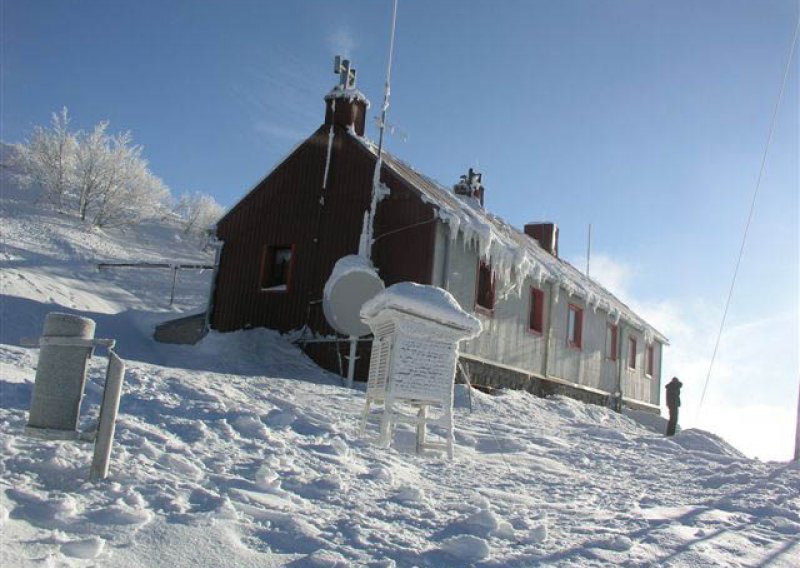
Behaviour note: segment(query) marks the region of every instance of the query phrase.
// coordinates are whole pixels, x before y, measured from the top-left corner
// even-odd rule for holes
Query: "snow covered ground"
[[[73,219],[37,210],[26,195],[4,186],[0,203],[0,292],[0,565],[5,566],[467,566],[649,566],[798,566],[800,555],[800,465],[747,460],[723,440],[702,431],[688,430],[669,440],[660,435],[664,420],[632,414],[622,415],[562,398],[540,399],[516,391],[493,396],[472,392],[472,411],[464,388],[457,392],[455,460],[449,461],[439,454],[414,455],[412,432],[400,429],[393,447],[385,452],[357,434],[357,420],[363,405],[363,390],[348,390],[279,335],[266,330],[210,335],[196,347],[160,345],[150,340],[154,324],[204,307],[209,274],[180,274],[176,306],[168,307],[170,277],[167,271],[96,271],[97,260],[208,261],[210,257],[167,225],[152,224],[120,232],[87,232]],[[90,444],[46,442],[23,437],[36,363],[36,350],[20,347],[20,338],[39,336],[44,315],[53,310],[80,312],[98,320],[97,337],[114,337],[128,365],[109,480],[93,483],[87,480],[92,448]],[[93,359],[83,410],[83,426],[88,427],[96,416],[102,390],[103,357]]]

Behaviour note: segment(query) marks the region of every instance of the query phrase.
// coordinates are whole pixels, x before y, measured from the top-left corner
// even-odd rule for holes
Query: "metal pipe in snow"
[[[98,480],[105,479],[108,474],[111,453],[115,428],[115,423],[118,412],[125,370],[125,363],[110,349],[108,354],[109,360],[98,425],[90,474],[91,480]]]
[[[348,362],[348,370],[347,377],[344,385],[348,388],[352,388],[354,379],[354,375],[356,358],[356,350],[358,342],[358,337],[354,336],[350,336],[350,344]]]

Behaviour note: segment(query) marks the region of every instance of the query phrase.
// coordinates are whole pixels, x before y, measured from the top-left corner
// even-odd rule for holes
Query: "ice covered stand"
[[[380,442],[387,447],[391,442],[394,426],[398,423],[408,423],[416,427],[418,453],[425,449],[446,450],[449,458],[453,456],[453,393],[459,341],[477,336],[482,330],[479,320],[462,310],[452,295],[440,288],[406,282],[393,285],[366,303],[360,311],[362,320],[368,324],[374,336],[371,355],[365,406],[360,431],[365,432],[372,405],[381,403],[383,407],[380,417]],[[428,425],[438,425],[446,430],[444,442],[429,442],[425,433]]]

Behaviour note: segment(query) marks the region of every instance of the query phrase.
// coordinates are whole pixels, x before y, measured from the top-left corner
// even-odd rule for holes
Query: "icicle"
[[[365,210],[362,223],[362,231],[360,236],[358,254],[365,258],[370,258],[370,248],[371,235],[368,234],[370,225],[369,212]]]
[[[326,159],[323,180],[322,189],[325,190],[327,186],[328,177],[334,137],[334,125],[332,121],[329,131],[328,137],[328,141]],[[332,99],[331,103],[331,107],[332,117],[335,113],[336,99]]]

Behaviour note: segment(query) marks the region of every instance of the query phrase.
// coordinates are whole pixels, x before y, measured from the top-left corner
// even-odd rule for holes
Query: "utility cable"
[[[698,418],[702,407],[721,339],[732,297],[753,215],[755,206],[775,128],[779,109],[781,104],[800,29],[800,14],[799,14],[793,37],[786,62],[782,81],[778,96],[773,112],[770,126],[750,207],[745,228],[725,306],[715,345],[698,407],[696,419]]]

